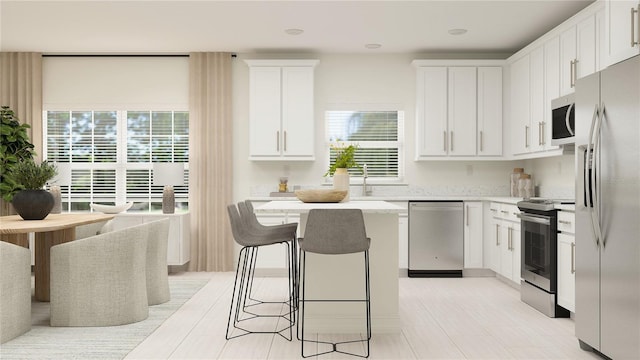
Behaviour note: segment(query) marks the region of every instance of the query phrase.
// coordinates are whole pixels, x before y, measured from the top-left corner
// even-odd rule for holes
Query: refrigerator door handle
[[[594,188],[592,180],[595,180],[595,169],[592,168],[595,161],[595,154],[592,154],[592,144],[594,131],[596,124],[600,117],[599,114],[599,107],[597,103],[595,106],[588,137],[585,155],[584,176],[585,198],[585,202],[587,213],[588,211],[593,233],[595,238],[596,247],[599,247],[599,240],[598,231],[595,224],[594,214],[593,209],[594,207],[592,195],[593,197]]]
[[[592,216],[597,238],[600,243],[601,241],[603,248],[605,244],[602,234],[599,209],[599,197],[597,191],[597,185],[596,181],[599,170],[597,161],[600,149],[600,133],[603,121],[606,117],[605,105],[602,102],[600,115],[596,126],[594,130],[594,141],[592,173],[591,174],[593,197],[593,207]]]

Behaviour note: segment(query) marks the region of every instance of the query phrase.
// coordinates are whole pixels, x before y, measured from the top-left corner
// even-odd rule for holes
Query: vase
[[[334,190],[346,190],[347,192],[346,197],[340,202],[349,202],[349,196],[350,176],[346,168],[337,168],[334,173],[333,178]]]
[[[12,204],[17,213],[25,220],[43,220],[50,212],[54,205],[54,199],[52,194],[45,190],[22,190],[15,194],[12,201]]]

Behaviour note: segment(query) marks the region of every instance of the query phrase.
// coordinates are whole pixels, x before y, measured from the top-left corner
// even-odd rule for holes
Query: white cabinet
[[[599,53],[596,47],[596,29],[595,14],[591,14],[575,25],[570,26],[560,34],[560,96],[575,92],[575,81],[579,78],[592,74],[596,71],[596,60]]]
[[[574,92],[575,81],[576,55],[576,26],[571,26],[560,34],[560,92],[561,96]]]
[[[542,150],[550,150],[559,148],[551,145],[552,133],[552,112],[551,101],[559,97],[560,91],[560,44],[559,37],[556,36],[545,42],[544,47],[544,112],[543,123],[541,127],[542,137],[541,136]]]
[[[530,146],[528,150],[533,152],[544,150],[544,132],[543,127],[545,124],[545,117],[544,66],[545,59],[544,54],[544,46],[541,46],[530,52],[530,110],[529,137],[528,142]]]
[[[477,72],[477,85],[478,89],[477,100],[477,139],[478,149],[477,154],[480,156],[501,156],[503,151],[502,144],[503,113],[502,96],[502,67],[478,67]]]
[[[509,204],[502,204],[493,202],[490,206],[491,214],[493,218],[491,221],[491,235],[486,241],[490,242],[492,251],[490,268],[505,278],[519,285],[521,273],[521,251],[520,247],[521,239],[521,232],[520,223],[517,219],[518,209],[515,205]]]
[[[559,211],[558,216],[557,257],[557,289],[558,293],[557,301],[559,305],[572,312],[575,312],[575,242],[575,213],[568,211]]]
[[[512,63],[510,67],[511,114],[512,131],[511,132],[512,150],[514,154],[529,153],[530,143],[530,58],[528,54]]]
[[[464,202],[464,268],[469,269],[478,269],[483,268],[483,207],[482,202]]]
[[[606,34],[606,40],[607,64],[611,65],[639,54],[640,50],[638,43],[640,37],[639,30],[640,16],[640,3],[636,0],[629,1],[619,0],[606,0],[606,24],[605,28]]]
[[[169,235],[168,241],[167,258],[168,265],[183,265],[190,261],[190,217],[189,213],[162,214],[162,213],[134,213],[118,213],[113,220],[114,224],[114,230],[123,229],[132,226],[167,218],[170,220]]]
[[[249,160],[314,160],[314,68],[318,60],[245,60],[249,66],[250,85],[249,126]]]
[[[502,153],[502,74],[501,61],[472,61],[454,60],[442,61],[417,60],[412,63],[417,66],[416,159],[432,159],[440,157],[473,158],[479,156],[501,157]]]

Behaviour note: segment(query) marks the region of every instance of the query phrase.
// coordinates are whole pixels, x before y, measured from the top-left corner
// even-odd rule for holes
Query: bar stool
[[[304,238],[299,238],[299,246],[301,251],[300,262],[300,272],[302,276],[298,325],[298,336],[302,343],[301,352],[303,358],[335,352],[367,358],[369,353],[371,334],[370,287],[369,266],[369,254],[370,240],[366,235],[362,211],[358,209],[312,209],[308,215]],[[332,255],[348,254],[364,252],[365,277],[365,299],[309,299],[305,298],[306,278],[306,252],[319,254]],[[364,302],[366,306],[366,340],[357,340],[332,343],[332,342],[308,340],[305,337],[305,306],[306,302]],[[312,342],[332,345],[332,350],[310,355],[304,355],[304,342]],[[366,351],[363,355],[338,350],[338,345],[357,342],[366,342]]]
[[[297,309],[299,290],[298,281],[298,262],[297,258],[298,254],[296,238],[297,234],[298,223],[290,223],[278,225],[264,225],[259,222],[254,212],[253,206],[251,200],[246,200],[243,202],[239,202],[238,207],[241,217],[245,221],[245,225],[255,232],[273,238],[280,238],[291,243],[291,252],[288,260],[293,265],[290,267],[291,271],[292,286],[294,290],[294,309]],[[251,268],[255,270],[255,263],[259,249],[255,249],[254,256],[252,258],[253,263]],[[256,300],[251,297],[251,291],[253,283],[253,274],[252,274],[248,293],[251,300]]]
[[[234,240],[242,247],[239,254],[227,328],[225,336],[227,340],[241,336],[258,333],[269,334],[277,334],[290,341],[292,340],[292,328],[294,324],[293,311],[294,295],[293,286],[293,273],[291,261],[288,261],[289,285],[288,300],[280,302],[274,302],[256,301],[251,304],[247,304],[250,294],[258,247],[276,244],[283,244],[286,248],[287,254],[291,254],[291,236],[284,236],[277,233],[270,233],[266,231],[260,232],[250,226],[247,218],[241,216],[236,205],[230,204],[227,208]],[[256,331],[247,329],[243,322],[257,318],[284,318],[288,323],[285,327],[272,331]],[[279,303],[288,306],[288,311],[284,313],[272,314],[261,314],[250,308],[267,303]],[[231,326],[244,332],[238,335],[230,336],[230,330]],[[289,330],[289,338],[282,334],[285,330]]]

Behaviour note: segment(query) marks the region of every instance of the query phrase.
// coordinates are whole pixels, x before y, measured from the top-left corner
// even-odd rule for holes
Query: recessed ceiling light
[[[369,43],[371,44],[365,44],[365,48],[370,49],[377,49],[381,47],[381,44],[373,43]]]
[[[448,30],[448,33],[452,35],[461,35],[466,33],[467,31],[467,29],[463,29],[462,28],[458,29],[452,29]]]
[[[285,33],[291,35],[299,35],[303,33],[304,31],[305,30],[295,28],[291,28],[289,29],[285,29]]]

